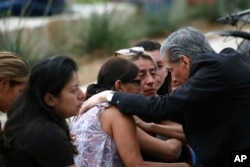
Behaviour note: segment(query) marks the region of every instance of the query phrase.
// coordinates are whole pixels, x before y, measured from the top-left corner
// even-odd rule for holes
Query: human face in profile
[[[5,112],[7,112],[12,103],[16,100],[16,99],[23,91],[26,85],[27,81],[27,77],[22,77],[17,80],[8,78],[2,79],[0,81],[0,94],[1,92],[0,101],[0,111]]]
[[[166,69],[170,71],[171,71],[171,78],[172,76],[171,87],[173,91],[182,85],[187,81],[189,73],[191,62],[190,58],[188,56],[184,55],[180,56],[179,62],[177,62],[173,63],[168,60],[166,55],[164,56],[163,57],[163,61]]]
[[[67,118],[78,114],[79,110],[80,109],[84,99],[85,99],[85,95],[81,89],[80,86],[80,84],[78,76],[76,72],[73,72],[71,79],[69,81],[61,91],[59,96],[57,97],[54,96],[48,93],[45,96],[51,100],[47,100],[47,104],[51,106],[55,111],[59,113],[62,117]]]
[[[155,60],[157,67],[157,76],[156,74],[157,89],[158,89],[162,86],[164,82],[166,77],[167,77],[167,71],[165,67],[164,68],[164,64],[161,56],[160,55],[160,50],[155,50],[153,51],[147,51]]]
[[[141,81],[139,76],[129,81],[123,82],[125,81],[117,80],[115,83],[115,89],[113,90],[118,91],[130,93],[134,93],[139,94],[141,91]]]

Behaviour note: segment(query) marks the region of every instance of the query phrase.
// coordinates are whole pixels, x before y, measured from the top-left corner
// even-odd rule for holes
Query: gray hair
[[[184,28],[179,29],[168,36],[162,44],[160,51],[161,56],[162,55],[167,56],[169,62],[174,63],[178,63],[181,55],[185,55],[193,59],[197,54],[202,53],[215,53],[214,49],[211,46],[202,32],[192,27],[182,27]]]

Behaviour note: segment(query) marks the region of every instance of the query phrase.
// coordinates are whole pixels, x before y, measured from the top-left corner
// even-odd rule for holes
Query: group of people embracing
[[[189,167],[193,166],[202,167],[229,167],[232,163],[231,159],[233,151],[242,151],[246,153],[250,151],[250,58],[237,52],[231,48],[225,48],[219,53],[215,52],[201,31],[192,27],[183,27],[170,34],[162,44],[153,40],[143,40],[128,48],[122,48],[114,53],[102,66],[99,71],[96,83],[90,84],[84,93],[80,88],[80,84],[77,63],[70,57],[66,55],[59,55],[47,58],[38,63],[30,70],[25,60],[15,53],[4,51],[0,52],[0,111],[7,113],[7,121],[1,132],[0,141],[0,166],[14,167],[19,166],[32,167],[36,166],[47,167],[120,167],[146,166],[169,167]]]

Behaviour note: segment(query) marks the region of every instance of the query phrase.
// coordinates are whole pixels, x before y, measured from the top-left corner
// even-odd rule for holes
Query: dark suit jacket
[[[174,114],[179,113],[183,115],[183,124],[185,133],[189,143],[197,155],[199,164],[208,167],[225,167],[230,165],[230,155],[233,150],[244,150],[250,147],[250,58],[239,54],[234,50],[230,48],[226,48],[219,54],[198,54],[192,61],[189,77],[184,85],[172,93],[168,95],[156,97],[146,97],[139,95],[120,93],[115,93],[112,99],[111,103],[119,108],[123,113],[133,114],[165,119]]]

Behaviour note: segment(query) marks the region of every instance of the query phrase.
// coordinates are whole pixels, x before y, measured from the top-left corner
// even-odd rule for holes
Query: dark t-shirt
[[[14,154],[11,158],[8,167],[15,167],[19,166],[26,167],[62,167],[72,165],[74,164],[73,153],[70,142],[67,138],[66,133],[57,125],[51,122],[43,123],[33,130],[29,130],[27,133],[25,130],[20,134],[18,138],[14,143]],[[19,146],[19,141],[22,145],[22,147]]]

